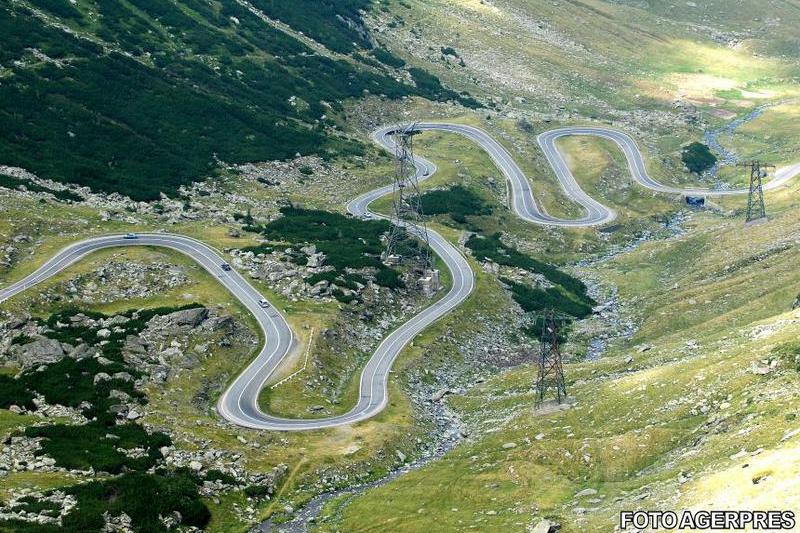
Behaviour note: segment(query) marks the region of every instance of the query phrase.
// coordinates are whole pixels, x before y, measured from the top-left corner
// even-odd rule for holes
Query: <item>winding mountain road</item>
[[[295,345],[294,335],[284,316],[271,305],[263,308],[259,302],[263,296],[238,272],[220,268],[225,260],[220,252],[208,245],[186,236],[166,233],[141,233],[134,239],[121,235],[108,235],[80,241],[61,250],[30,275],[0,290],[0,303],[46,280],[95,251],[107,248],[129,246],[158,246],[175,250],[190,257],[221,282],[256,318],[263,333],[265,342],[258,355],[222,394],[216,406],[219,414],[232,423],[249,428],[286,431],[320,429],[358,422],[376,415],[388,403],[388,378],[392,364],[401,351],[418,333],[462,303],[474,289],[474,274],[462,253],[435,231],[428,230],[428,237],[432,248],[449,270],[452,282],[448,292],[389,334],[378,347],[361,373],[358,401],[353,409],[342,415],[319,419],[285,419],[263,412],[258,405],[259,393]],[[469,126],[449,123],[425,122],[414,126],[421,131],[440,131],[458,134],[471,140],[487,153],[509,182],[511,189],[510,205],[517,216],[533,223],[566,227],[586,227],[608,223],[616,217],[615,212],[587,195],[574,178],[555,143],[559,138],[572,135],[586,135],[606,138],[616,143],[626,156],[632,178],[642,186],[658,192],[713,196],[743,194],[746,190],[713,191],[704,189],[683,189],[662,185],[648,176],[643,158],[634,140],[626,134],[609,128],[573,127],[553,130],[538,135],[538,141],[566,196],[581,206],[585,212],[582,217],[571,220],[557,218],[547,214],[535,201],[528,179],[504,147],[483,130]],[[389,184],[362,195],[347,204],[347,210],[356,217],[369,214],[369,203],[393,191]],[[764,188],[773,190],[800,173],[799,163],[778,170],[775,176]],[[373,140],[387,150],[395,150],[390,134],[400,126],[389,126],[372,133]],[[418,156],[415,160],[418,180],[428,179],[436,170],[436,165]]]

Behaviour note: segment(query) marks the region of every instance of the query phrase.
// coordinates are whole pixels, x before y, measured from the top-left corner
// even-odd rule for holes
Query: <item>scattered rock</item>
[[[431,396],[431,401],[436,402],[440,401],[443,397],[451,392],[450,389],[441,389],[435,393]]]
[[[556,533],[561,529],[561,525],[559,523],[551,521],[547,519],[543,519],[533,528],[532,533]]]

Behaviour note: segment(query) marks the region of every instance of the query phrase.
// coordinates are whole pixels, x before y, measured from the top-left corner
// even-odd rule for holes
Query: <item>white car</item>
[[[269,308],[269,303],[265,298],[264,300],[263,298],[259,300],[259,306],[263,308]]]

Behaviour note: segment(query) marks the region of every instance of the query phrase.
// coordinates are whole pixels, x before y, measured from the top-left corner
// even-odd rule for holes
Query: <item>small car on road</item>
[[[259,300],[259,306],[263,308],[269,308],[269,303],[265,298],[264,300],[263,298]]]
[[[138,239],[138,235],[135,233],[128,233],[122,238],[130,240],[137,239]]]
[[[224,263],[220,265],[222,270],[227,272],[232,270],[232,269],[231,265],[227,263]]]

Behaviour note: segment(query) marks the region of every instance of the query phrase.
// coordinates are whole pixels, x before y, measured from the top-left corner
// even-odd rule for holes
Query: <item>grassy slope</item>
[[[768,195],[774,218],[767,224],[742,229],[742,219],[697,212],[687,224],[686,235],[644,244],[635,250],[587,268],[589,274],[619,288],[624,314],[641,324],[633,340],[615,340],[601,362],[567,364],[568,386],[577,404],[564,413],[538,415],[531,410],[534,369],[524,366],[507,372],[449,401],[473,428],[471,439],[439,461],[369,492],[340,509],[330,506],[325,513],[339,517],[319,530],[363,531],[390,528],[397,531],[525,530],[545,515],[564,523],[564,531],[609,531],[622,508],[735,508],[756,495],[763,507],[798,508],[793,478],[782,465],[798,451],[798,437],[781,442],[785,434],[798,426],[800,375],[786,363],[768,377],[751,373],[751,364],[769,358],[773,347],[794,340],[800,332],[800,315],[789,310],[800,285],[796,267],[799,253],[794,246],[800,216],[792,208],[791,191],[781,191]],[[598,176],[618,177],[618,155],[602,141],[570,138],[564,142],[581,183],[591,190]],[[577,499],[572,495],[587,487],[599,489],[599,495]],[[607,195],[614,204],[637,192],[613,192]],[[767,475],[755,494],[751,479]],[[654,347],[640,354],[636,348],[647,343]],[[767,451],[754,458],[749,455],[761,447]],[[516,442],[517,448],[503,449],[505,442]],[[625,364],[626,356],[633,355],[633,364]],[[748,455],[730,458],[744,449]]]
[[[547,98],[549,92],[566,103],[571,95],[583,102],[592,97],[626,108],[638,108],[669,97],[669,93],[681,90],[679,73],[700,80],[702,74],[736,85],[771,78],[776,85],[786,87],[788,80],[779,78],[788,74],[796,75],[797,69],[783,56],[755,58],[748,43],[771,42],[781,36],[791,36],[798,16],[796,10],[786,9],[780,24],[769,33],[735,48],[718,44],[711,40],[708,32],[699,31],[695,22],[678,16],[681,10],[669,14],[677,20],[664,19],[660,2],[650,9],[594,0],[554,3],[541,0],[498,0],[489,4],[471,0],[439,0],[434,2],[409,2],[409,10],[398,9],[397,14],[409,22],[395,31],[405,37],[412,28],[435,43],[447,41],[465,58],[467,71],[474,74],[483,82],[505,88],[501,96],[508,99],[515,94],[536,98]],[[741,12],[743,4],[755,10],[763,9],[758,2],[728,2],[737,6],[708,8],[709,16],[723,17],[732,12]],[[725,30],[740,29],[722,18],[715,22]],[[460,78],[459,68],[449,68],[451,78]],[[663,82],[667,82],[665,87],[655,87]]]
[[[507,373],[472,393],[465,399],[455,399],[454,403],[477,427],[482,423],[493,427],[515,412],[523,413],[521,421],[506,425],[497,433],[477,437],[474,443],[429,469],[403,478],[387,487],[357,502],[345,515],[346,524],[357,530],[363,526],[356,515],[356,511],[363,510],[361,519],[372,519],[374,524],[397,523],[398,515],[408,522],[410,530],[431,529],[431,511],[440,508],[445,510],[436,525],[457,527],[478,519],[486,520],[478,525],[506,523],[514,530],[516,522],[527,523],[530,519],[530,503],[534,498],[541,509],[555,509],[556,514],[563,513],[558,505],[587,483],[607,484],[613,489],[613,482],[622,477],[625,482],[619,482],[624,487],[636,487],[641,483],[638,479],[631,483],[624,476],[658,460],[664,452],[682,443],[681,437],[688,430],[683,426],[671,427],[646,440],[645,445],[640,448],[635,431],[646,431],[653,413],[649,407],[638,417],[637,413],[643,402],[654,405],[663,400],[652,391],[666,389],[665,394],[677,395],[679,391],[691,388],[684,375],[706,367],[714,362],[687,354],[688,361],[664,374],[673,381],[664,387],[635,390],[641,383],[651,380],[658,369],[648,371],[645,366],[660,364],[664,358],[673,356],[670,352],[683,336],[676,332],[676,340],[671,341],[653,337],[658,343],[657,348],[636,360],[643,368],[627,378],[634,383],[621,380],[618,386],[613,373],[624,369],[620,359],[629,349],[623,346],[613,348],[608,360],[598,367],[599,377],[586,365],[570,368],[572,379],[589,379],[598,380],[602,392],[610,397],[590,412],[589,400],[594,402],[597,383],[571,384],[579,398],[584,398],[576,410],[544,422],[524,416],[531,401],[526,389],[531,380],[531,373],[524,369]],[[724,47],[685,41],[685,34],[671,28],[663,31],[671,40],[673,31],[680,34],[666,49],[662,39],[646,40],[650,45],[639,47],[642,41],[635,36],[643,30],[622,27],[621,21],[642,21],[635,18],[628,20],[626,10],[618,14],[603,28],[608,30],[600,40],[607,47],[618,48],[610,36],[617,32],[621,35],[628,59],[615,64],[609,75],[595,76],[596,72],[587,73],[582,54],[556,54],[556,47],[540,43],[532,43],[516,38],[512,31],[519,22],[513,17],[484,18],[489,6],[475,1],[452,2],[412,2],[413,13],[423,12],[428,19],[437,22],[445,19],[444,14],[452,16],[454,25],[459,25],[458,31],[448,32],[458,42],[452,43],[465,55],[468,66],[474,63],[469,55],[485,49],[487,54],[504,47],[513,47],[515,54],[514,61],[507,61],[508,71],[537,74],[525,80],[535,93],[541,86],[543,95],[538,101],[547,103],[547,109],[551,108],[551,96],[557,101],[569,101],[555,91],[565,91],[575,96],[598,91],[599,99],[610,98],[616,105],[636,107],[640,106],[664,108],[678,91],[687,91],[703,106],[701,98],[710,93],[724,100],[716,105],[737,110],[748,106],[760,99],[733,92],[716,93],[718,85],[724,91],[728,91],[729,83],[697,76],[697,70],[709,68],[717,61],[724,60],[728,62],[725,72],[713,73],[719,77],[729,77],[739,85],[750,67],[761,63],[740,50],[730,50]],[[368,459],[373,452],[399,435],[404,435],[411,422],[402,414],[406,408],[399,390],[392,390],[391,395],[399,402],[394,408],[368,424],[315,435],[291,437],[285,441],[247,434],[249,439],[265,439],[272,448],[264,460],[264,446],[258,454],[237,442],[234,437],[237,432],[231,429],[215,427],[213,417],[202,418],[203,426],[192,427],[195,408],[187,401],[191,394],[181,395],[177,411],[186,416],[178,417],[185,422],[179,429],[206,436],[234,449],[238,446],[266,466],[271,461],[280,459],[289,462],[292,469],[299,466],[298,477],[309,474],[319,464],[334,461],[355,446],[361,448],[344,461]],[[658,268],[648,269],[650,256],[632,255],[631,261],[639,266],[627,266],[623,259],[616,267],[599,272],[619,282],[621,287],[630,286],[631,293],[650,286],[654,291],[654,298],[663,297],[664,301],[654,305],[662,305],[668,308],[675,303],[666,299],[667,293],[662,286]],[[591,444],[606,443],[609,433],[616,432],[612,446],[621,447],[611,457],[600,457],[595,464],[601,472],[568,462],[549,458],[556,451],[569,448],[574,456],[573,437],[567,438],[568,430],[562,429],[568,424],[579,438],[588,438]],[[573,256],[583,240],[595,240],[592,235],[558,234],[537,228],[513,227],[512,232],[522,234],[538,241],[530,244],[540,250],[550,250],[554,253]],[[550,3],[535,2],[533,13],[566,29],[578,37],[587,33],[583,23],[590,11],[576,3],[569,3],[565,9],[554,9]],[[504,303],[497,299],[497,292],[485,287],[492,287],[491,280],[483,282],[479,278],[479,290],[488,290],[484,295],[478,294],[457,316],[459,326],[466,327],[472,314],[487,302]],[[534,443],[540,427],[553,431],[553,438],[559,442],[555,447],[549,437],[531,451],[521,445],[510,452],[499,449],[499,444],[513,438],[520,444],[522,434],[528,434]],[[681,137],[674,137],[672,132],[654,125],[654,132],[659,136],[656,141],[645,140],[663,153],[678,149],[683,137],[692,133],[687,131],[676,132]],[[648,68],[638,91],[647,96],[645,102],[624,91],[618,99],[612,94],[620,80],[627,82],[644,67]],[[721,237],[705,235],[710,241],[698,239],[689,243],[674,243],[669,245],[671,250],[685,254],[687,258],[696,257],[695,248],[701,244],[713,244]],[[209,234],[187,223],[177,229],[228,244],[235,241],[223,238],[224,228],[216,228]],[[635,427],[616,421],[606,427],[601,423],[609,420],[609,414],[621,406],[620,412],[630,411]],[[745,322],[757,318],[767,316],[743,307],[735,309],[729,317]],[[500,21],[488,32],[471,31],[469,22],[480,16],[480,21]],[[529,506],[520,516],[506,519],[503,515],[501,504],[517,509],[517,502],[522,502]],[[576,72],[586,78],[578,83],[563,84],[564,79],[549,79],[548,76],[568,76],[562,72]],[[434,487],[441,482],[448,489],[441,501],[432,501],[430,487]],[[221,513],[214,526],[221,530],[228,530],[233,523],[228,514]],[[604,508],[592,523],[601,528],[612,514],[610,509]],[[506,86],[502,94],[522,94],[532,102],[536,101],[528,89],[519,90]],[[658,322],[645,323],[646,329],[656,330],[670,318],[679,319],[674,314],[666,317],[659,315]],[[768,413],[768,428],[779,432],[783,423],[773,414]],[[45,241],[48,248],[56,248],[64,238],[59,238],[53,230]],[[669,61],[650,66],[650,60],[663,50],[668,51]],[[295,503],[303,500],[305,494],[294,494],[291,489],[286,492],[286,500]],[[709,448],[712,461],[725,456],[718,445]],[[99,227],[95,216],[87,232],[108,231],[109,225]],[[730,226],[725,229],[728,243],[739,230],[739,226]],[[447,69],[442,69],[443,76],[456,82],[463,79],[462,75],[448,74]],[[677,472],[671,471],[658,473],[657,479],[671,479]],[[521,2],[496,2],[502,7],[520,8]],[[592,149],[592,158],[604,151],[603,147],[581,147],[580,149]],[[415,351],[421,353],[425,344],[422,338],[415,342]],[[696,336],[705,350],[704,332],[702,328]],[[542,478],[552,480],[552,489],[543,488]],[[500,34],[496,30],[502,23],[512,29]],[[596,432],[584,425],[587,419],[595,422]],[[703,500],[708,494],[702,491],[692,502]],[[780,83],[775,81],[771,88],[785,92]],[[589,183],[598,177],[594,174],[586,176],[584,183]],[[637,14],[643,21],[653,21],[648,14]],[[599,89],[589,88],[596,80],[602,81]],[[502,511],[495,515],[479,514],[489,510]],[[676,266],[677,270],[690,267],[688,259],[685,264]],[[22,273],[31,263],[27,263],[14,272]],[[747,352],[733,354],[743,361]],[[186,384],[197,387],[190,377],[186,377]],[[666,251],[660,260],[671,261]],[[392,498],[392,506],[385,505],[387,496]],[[623,8],[600,6],[607,10],[619,10]],[[689,420],[687,426],[697,425],[699,421]],[[723,395],[728,383],[718,388]],[[650,402],[648,397],[651,393],[658,401]],[[617,158],[611,150],[605,157]],[[796,406],[789,404],[787,410],[796,410]],[[208,372],[215,372],[213,361]],[[546,458],[544,465],[534,462]],[[407,360],[405,356],[399,364],[404,365]],[[792,276],[788,269],[782,275]],[[713,483],[708,478],[709,486],[719,486]],[[420,507],[428,510],[417,514]],[[593,106],[588,113],[597,113]],[[775,299],[785,300],[785,294]],[[774,63],[763,63],[769,68]],[[514,477],[521,472],[524,477]],[[452,160],[452,152],[446,155]],[[696,274],[702,279],[702,271]],[[165,391],[165,399],[171,391]],[[473,454],[479,458],[471,460]]]
[[[431,69],[454,87],[480,87],[495,97],[505,111],[517,116],[521,113],[556,119],[550,124],[534,124],[536,133],[564,122],[592,118],[613,123],[631,133],[656,160],[666,159],[667,181],[685,182],[679,158],[680,147],[692,140],[700,140],[704,127],[717,127],[759,105],[799,96],[797,48],[780,48],[777,43],[793,40],[799,16],[796,10],[782,2],[771,2],[775,17],[758,17],[743,26],[733,22],[752,12],[765,13],[762,3],[725,1],[709,6],[664,9],[661,2],[646,6],[596,0],[552,3],[544,0],[498,0],[489,4],[472,0],[439,0],[431,2],[412,1],[393,11],[394,20],[406,23],[385,29],[388,40],[405,53],[432,61]],[[443,60],[438,53],[439,46],[452,46],[466,62],[464,68]],[[699,121],[688,121],[676,102],[699,111]],[[745,38],[741,37],[743,27],[753,28]],[[550,193],[536,192],[546,202]],[[662,172],[659,164],[650,170]]]

